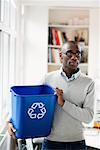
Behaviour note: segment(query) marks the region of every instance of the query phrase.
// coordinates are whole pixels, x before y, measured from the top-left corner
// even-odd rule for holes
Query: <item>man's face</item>
[[[65,69],[68,68],[66,69],[76,70],[80,62],[81,58],[81,52],[79,50],[77,45],[71,42],[68,43],[64,45],[62,50],[61,53],[60,58],[61,56],[61,61],[63,65],[64,70]]]

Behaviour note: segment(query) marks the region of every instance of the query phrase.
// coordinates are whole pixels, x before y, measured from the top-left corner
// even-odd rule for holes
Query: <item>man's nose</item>
[[[76,55],[77,54],[72,54],[71,60],[72,59],[77,60],[78,59]]]

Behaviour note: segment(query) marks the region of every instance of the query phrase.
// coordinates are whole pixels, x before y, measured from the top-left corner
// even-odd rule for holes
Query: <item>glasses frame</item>
[[[61,52],[64,54],[68,57],[70,58],[74,55],[79,59],[80,58],[82,53],[80,53],[82,52],[78,50],[76,53],[72,52],[72,50],[68,50],[65,52]]]

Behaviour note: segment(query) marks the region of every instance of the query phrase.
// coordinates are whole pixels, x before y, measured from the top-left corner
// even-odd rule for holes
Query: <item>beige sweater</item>
[[[67,81],[61,74],[60,70],[58,70],[47,74],[44,79],[43,83],[51,86],[54,88],[58,87],[62,89],[63,89],[63,97],[65,101],[64,105],[62,107],[57,104],[55,112],[53,124],[52,129],[50,134],[47,138],[50,140],[55,141],[70,142],[83,140],[84,139],[82,122],[86,123],[90,123],[92,121],[94,112],[94,84],[93,80],[80,72],[79,76],[75,79],[71,81]]]

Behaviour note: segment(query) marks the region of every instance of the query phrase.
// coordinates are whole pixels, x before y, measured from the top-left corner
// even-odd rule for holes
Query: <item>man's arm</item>
[[[8,132],[10,136],[11,136],[15,139],[16,139],[15,134],[16,129],[14,128],[12,123],[9,121],[7,121]]]
[[[72,103],[67,100],[64,101],[63,97],[63,93],[61,97],[61,94],[56,95],[58,96],[58,105],[59,103],[62,107],[62,109],[72,117],[82,122],[86,123],[90,123],[92,121],[94,112],[94,98],[95,100],[94,95],[94,82],[92,82],[88,89],[87,93],[83,106],[81,107],[78,106],[73,103]],[[60,104],[62,104],[63,102],[63,105]],[[60,99],[60,103],[59,102]]]

